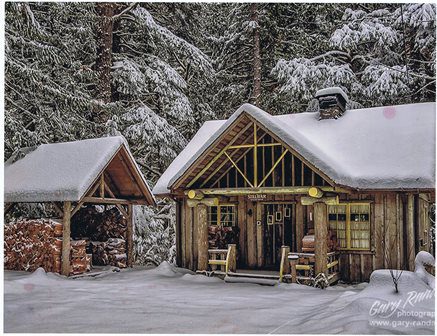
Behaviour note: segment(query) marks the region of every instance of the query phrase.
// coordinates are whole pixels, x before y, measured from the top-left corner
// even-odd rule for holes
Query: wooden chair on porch
[[[208,265],[211,271],[215,273],[221,272],[219,273],[227,274],[230,272],[236,272],[236,244],[229,244],[227,249],[209,249],[208,251],[209,257],[208,261]]]

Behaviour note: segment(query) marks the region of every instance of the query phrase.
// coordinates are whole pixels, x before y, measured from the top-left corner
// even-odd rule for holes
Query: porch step
[[[224,279],[225,282],[230,283],[242,283],[255,284],[267,286],[275,286],[278,284],[278,280],[274,280],[257,277],[238,276],[232,275],[234,276],[226,275]]]
[[[233,272],[228,272],[228,275],[232,277],[248,278],[263,279],[279,281],[279,275],[259,274],[255,273]]]

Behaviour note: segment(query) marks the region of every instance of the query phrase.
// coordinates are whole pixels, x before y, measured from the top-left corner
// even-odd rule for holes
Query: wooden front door
[[[263,218],[264,238],[264,253],[265,267],[269,269],[279,269],[279,266],[281,258],[281,245],[290,245],[291,239],[287,239],[287,236],[291,238],[292,218],[292,204],[286,203],[270,203],[268,204],[264,204]]]

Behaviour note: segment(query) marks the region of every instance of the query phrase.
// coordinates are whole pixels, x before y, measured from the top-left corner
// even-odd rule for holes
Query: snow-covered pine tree
[[[202,89],[214,75],[214,71],[207,55],[195,46],[166,28],[162,19],[168,11],[177,13],[174,18],[184,20],[183,10],[170,11],[171,4],[153,8],[143,3],[118,14],[117,27],[113,34],[117,47],[112,49],[113,59],[111,77],[112,81],[113,99],[119,107],[119,112],[115,113],[107,125],[111,132],[121,132],[127,139],[138,162],[149,181],[155,181],[186,144],[186,137],[190,138],[199,127],[203,120],[212,114]],[[174,212],[174,204],[163,201],[159,210],[143,207],[137,207],[135,246],[139,262],[159,262],[174,258],[174,216],[168,215]],[[182,22],[177,31],[190,40],[187,30]],[[155,17],[161,18],[162,23],[156,21]],[[193,100],[198,104],[193,106]],[[205,111],[198,110],[205,107]]]
[[[87,120],[87,112],[98,104],[93,98],[94,92],[93,88],[96,78],[91,66],[94,61],[95,49],[93,34],[93,12],[92,5],[75,3],[11,3],[6,3],[5,30],[6,50],[5,65],[5,157],[7,158],[17,149],[42,143],[86,138],[97,132],[99,126]]]
[[[303,100],[309,100],[317,89],[328,86],[337,85],[344,87],[352,99],[367,106],[435,100],[435,67],[435,42],[435,6],[431,4],[409,5],[410,4],[380,5],[370,4],[346,9],[343,14],[341,27],[335,30],[330,38],[330,46],[316,56],[310,55],[288,59],[280,59],[272,70],[272,74],[280,84],[279,92],[289,97],[298,97]]]

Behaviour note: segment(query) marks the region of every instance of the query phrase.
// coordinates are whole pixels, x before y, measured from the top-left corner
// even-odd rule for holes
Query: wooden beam
[[[103,198],[105,197],[105,192],[104,194],[105,186],[104,175],[103,172],[100,176],[100,197]]]
[[[111,204],[113,205],[118,204],[122,204],[127,205],[134,202],[129,201],[129,200],[113,198],[108,198],[90,197],[84,197],[83,200],[84,203],[106,204]]]
[[[219,172],[222,167],[226,164],[227,160],[223,160],[217,168],[215,168],[213,172],[202,182],[201,187],[202,187],[218,172]],[[236,161],[237,162],[251,149],[249,148],[243,152],[243,155],[239,157]],[[234,149],[230,154],[231,157],[239,151],[239,149]],[[245,142],[249,140],[253,135],[251,134],[242,141]],[[223,173],[219,178],[220,180],[220,178],[225,175]],[[214,185],[217,181],[217,180],[212,184]],[[226,170],[225,173],[227,172]]]
[[[61,271],[63,275],[68,276],[70,273],[70,241],[71,231],[70,227],[71,221],[71,201],[65,201],[63,207],[63,229],[62,250]]]
[[[270,175],[271,174],[272,174],[274,170],[284,157],[288,151],[288,149],[286,149],[281,155],[278,159],[274,164],[267,174],[265,175],[263,179],[260,183],[259,186],[262,186],[267,179]]]
[[[115,205],[119,210],[125,218],[127,221],[129,217],[129,215],[128,211],[125,210],[121,204],[115,204]]]
[[[189,199],[187,199],[187,203],[188,207],[195,207],[201,204],[208,206],[218,206],[220,202],[219,198],[215,197],[211,197],[209,198],[205,198],[201,200]]]
[[[236,195],[259,194],[308,194],[308,192],[311,187],[306,187],[297,186],[293,187],[271,187],[249,188],[223,188],[201,189],[197,189],[206,195],[229,195],[227,196]],[[319,188],[324,192],[349,193],[349,191],[345,189],[337,188],[329,186]]]
[[[93,195],[99,187],[100,185],[100,183],[95,183],[94,187],[92,187],[88,193],[85,195],[88,197],[93,197]]]
[[[250,128],[251,124],[250,123],[247,125],[236,134],[228,145],[226,146],[210,161],[208,163],[187,185],[187,188],[190,188],[207,170],[217,161],[236,140]]]
[[[72,209],[71,213],[71,217],[72,217],[77,213],[75,212],[79,211],[84,202],[82,201],[81,201]]]
[[[208,244],[209,246],[208,237],[208,229],[207,212],[207,208],[205,204],[200,204],[196,207],[197,225],[197,233],[198,255],[198,261],[197,270],[203,271],[208,269]]]
[[[234,149],[249,148],[253,148],[256,146],[253,144],[243,144],[241,145],[237,145],[229,146],[228,149]],[[267,147],[282,146],[282,143],[275,142],[277,143],[258,143],[257,147]],[[258,140],[260,140],[259,138]]]
[[[229,162],[226,160],[222,162],[222,163],[205,181],[201,186],[202,187],[206,184],[208,180],[214,176],[223,166],[226,162]],[[238,161],[242,159],[244,156],[245,160],[246,158],[247,153],[253,148],[250,148],[246,150],[235,160],[234,161],[238,163]],[[226,170],[216,179],[212,185],[214,185],[227,173],[228,173],[231,167],[230,168]],[[258,142],[262,140],[266,135],[266,133],[265,133],[259,137]],[[234,153],[235,153],[239,150],[235,150],[229,155],[232,157]],[[249,137],[253,137],[252,133],[245,141],[246,141],[250,138]]]
[[[323,203],[318,202],[314,204],[314,213],[315,245],[315,277],[320,273],[327,273],[327,254],[328,250],[327,245],[327,236],[328,232],[327,219],[327,206]]]
[[[254,186],[252,184],[240,169],[238,166],[226,152],[224,152],[224,153],[235,168],[242,176],[247,183],[253,188]]]
[[[323,172],[316,167],[309,163],[309,165],[308,163],[309,168],[313,170],[330,184],[335,185],[334,181]],[[289,151],[303,162],[304,161],[306,161],[306,159],[291,147],[284,142],[283,145],[288,148]],[[278,142],[282,142],[281,141],[277,136],[277,135],[272,134],[269,130],[261,125],[260,127],[264,130],[263,131],[270,135],[274,141]],[[252,120],[255,123],[257,123],[256,119],[249,115],[248,114],[248,118]]]
[[[127,233],[126,231],[127,239],[127,266],[132,268],[133,264],[133,233],[134,221],[133,206],[130,202],[128,205],[128,209],[127,226]]]
[[[317,198],[309,197],[303,196],[305,197],[301,197],[301,201],[302,205],[312,205],[316,203],[317,202],[322,202],[327,205],[338,205],[339,203],[339,198],[338,196],[326,197]]]

